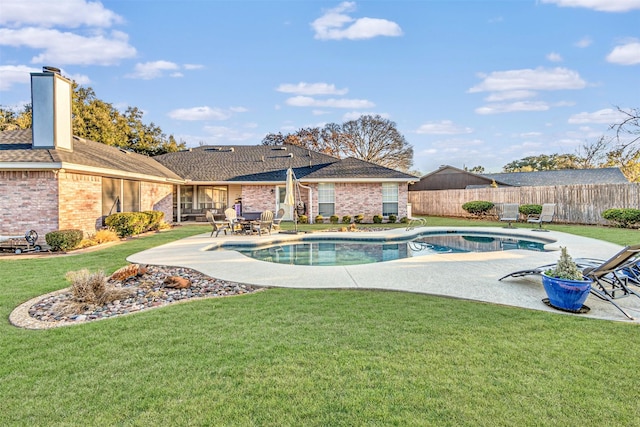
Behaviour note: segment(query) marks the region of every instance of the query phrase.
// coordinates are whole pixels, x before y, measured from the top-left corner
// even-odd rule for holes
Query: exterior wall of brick
[[[24,235],[26,231],[33,229],[38,233],[43,243],[45,233],[58,229],[58,182],[53,171],[0,171],[0,235]]]
[[[341,218],[346,215],[354,216],[360,214],[364,215],[363,222],[373,222],[373,215],[382,214],[382,185],[379,183],[335,183],[334,189],[335,195],[335,215]],[[408,184],[404,183],[398,183],[398,219],[407,216]],[[312,184],[313,192],[313,218],[317,215],[319,209],[318,204],[318,184]],[[305,191],[302,194],[304,200]]]
[[[82,230],[87,234],[92,234],[102,226],[102,178],[99,176],[88,175],[73,173],[60,172],[58,175],[59,193],[59,229],[78,229]]]
[[[242,185],[242,192],[243,212],[261,212],[265,210],[269,210],[274,211],[276,204],[275,185]],[[270,192],[274,189],[274,193]]]
[[[158,211],[162,211],[165,215],[164,220],[167,222],[173,222],[173,185],[169,184],[165,184],[148,182],[141,182],[141,194],[140,207],[141,211],[149,211],[153,210]]]

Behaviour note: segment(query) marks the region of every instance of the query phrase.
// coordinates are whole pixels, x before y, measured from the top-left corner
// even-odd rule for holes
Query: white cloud
[[[193,70],[204,69],[205,67],[204,65],[198,64],[184,64],[183,66],[185,70]]]
[[[137,78],[147,80],[157,78],[162,76],[164,71],[174,71],[180,68],[178,64],[168,61],[160,60],[158,61],[149,62],[143,63],[137,63],[134,68],[134,72],[125,76],[131,78]]]
[[[0,91],[6,91],[11,89],[14,84],[30,84],[30,73],[37,72],[41,72],[41,69],[29,67],[24,65],[0,65]]]
[[[568,123],[573,124],[586,124],[590,123],[605,124],[609,125],[614,123],[618,123],[625,119],[627,116],[620,112],[614,109],[604,109],[593,112],[583,112],[573,115],[568,119]]]
[[[255,133],[236,129],[230,127],[218,126],[205,126],[204,129],[209,135],[206,139],[215,143],[228,142],[238,142],[250,140],[257,140],[259,136]]]
[[[538,94],[534,91],[524,90],[516,90],[512,91],[508,91],[492,93],[484,99],[488,102],[499,102],[508,100],[519,99],[523,99],[535,97]]]
[[[575,44],[576,47],[583,48],[589,47],[592,43],[592,39],[588,37],[584,37],[577,42]]]
[[[585,87],[586,83],[577,72],[564,68],[559,68],[547,69],[540,67],[535,69],[526,69],[502,71],[497,71],[487,75],[480,75],[484,78],[480,84],[475,86],[468,90],[469,93],[483,92],[487,91],[492,92],[522,90],[556,90],[581,89]]]
[[[421,134],[443,135],[466,134],[472,133],[474,129],[467,127],[463,127],[455,125],[452,121],[448,120],[444,120],[439,122],[429,122],[420,126],[416,131],[416,133]]]
[[[76,74],[66,75],[63,70],[62,74],[75,82],[80,85],[87,85],[91,83],[91,79],[87,76],[82,74]]]
[[[375,116],[377,115],[383,118],[387,118],[387,119],[391,116],[387,113],[366,112],[352,111],[354,112],[349,112],[344,114],[342,118],[346,121],[357,120],[361,117],[366,115]]]
[[[347,108],[351,109],[370,108],[376,105],[372,102],[367,100],[351,99],[334,99],[318,100],[314,98],[305,96],[298,96],[286,99],[286,104],[291,106],[302,107],[336,108]]]
[[[248,110],[247,108],[238,106],[240,107],[231,107],[228,109],[232,112],[236,113],[240,113],[247,112]]]
[[[112,31],[110,35],[101,34],[88,37],[68,32],[61,32],[57,30],[37,28],[27,28],[15,30],[4,28],[0,30],[0,45],[16,47],[26,47],[44,51],[31,59],[33,63],[48,63],[60,65],[66,64],[87,65],[115,65],[119,60],[136,56],[136,49],[129,45],[127,34],[117,31]]]
[[[607,61],[613,63],[623,65],[631,65],[640,64],[640,42],[636,41],[632,41],[622,45],[616,46],[610,54],[606,57]]]
[[[625,12],[640,8],[640,0],[542,0],[542,3],[547,3],[556,4],[561,7],[580,7],[606,12]]]
[[[22,0],[2,0],[2,12],[0,16],[0,25],[13,26],[34,26],[50,28],[56,26],[71,28],[76,28],[82,26],[99,27],[106,28],[124,21],[120,16],[107,9],[98,1],[72,0],[32,0],[28,1]]]
[[[551,52],[546,56],[547,60],[551,61],[552,62],[562,62],[563,60],[562,56],[559,54],[555,52]]]
[[[172,119],[190,121],[213,120],[226,120],[231,117],[231,113],[222,109],[217,108],[213,108],[206,106],[196,107],[180,109],[177,109],[170,112],[168,114]]]
[[[312,28],[316,31],[314,38],[322,40],[333,40],[348,39],[353,40],[373,38],[379,36],[402,36],[402,30],[397,23],[385,19],[373,18],[353,18],[345,13],[355,11],[355,2],[344,2],[334,8],[327,10],[322,16],[311,23]]]
[[[513,112],[532,111],[547,111],[550,107],[547,103],[540,101],[520,101],[522,102],[507,103],[499,104],[501,103],[487,105],[476,109],[475,112],[478,114],[484,115]]]
[[[336,89],[335,84],[321,83],[311,83],[301,82],[296,84],[282,84],[275,90],[285,93],[292,93],[300,95],[343,95],[347,93],[349,89]]]

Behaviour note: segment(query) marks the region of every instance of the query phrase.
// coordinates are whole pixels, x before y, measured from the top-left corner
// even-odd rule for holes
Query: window
[[[198,209],[215,209],[221,212],[226,209],[227,203],[227,187],[219,186],[198,186]]]
[[[119,212],[136,212],[140,211],[140,181],[135,181],[102,177],[102,214],[106,216]]]
[[[182,186],[180,189],[180,208],[183,213],[187,211],[191,212],[193,208],[193,186]]]
[[[384,217],[392,214],[397,215],[398,213],[398,183],[382,183],[382,200],[383,204],[382,209]]]
[[[335,213],[335,198],[334,183],[319,183],[318,186],[318,202],[319,214],[325,217],[329,217]]]

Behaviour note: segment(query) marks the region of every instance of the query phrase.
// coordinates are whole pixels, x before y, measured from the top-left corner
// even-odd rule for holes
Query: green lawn
[[[126,255],[207,229],[201,226],[186,226],[167,232],[136,239],[98,251],[74,256],[0,261],[0,397],[0,425],[95,426],[131,425],[328,426],[381,425],[493,426],[498,425],[639,425],[640,414],[638,356],[640,352],[640,326],[479,303],[398,292],[273,289],[239,297],[196,301],[109,320],[43,331],[23,330],[8,325],[9,312],[26,299],[68,286],[63,277],[67,271],[83,268],[103,269],[108,273],[125,264]],[[551,228],[625,244],[638,242],[638,231],[555,225]],[[430,225],[488,225],[473,221],[429,218]]]

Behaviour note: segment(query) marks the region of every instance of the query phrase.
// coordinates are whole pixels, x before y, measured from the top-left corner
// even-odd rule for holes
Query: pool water
[[[243,245],[223,246],[221,250],[234,250],[254,259],[275,263],[295,265],[334,266],[374,263],[432,254],[475,252],[487,252],[517,249],[522,249],[536,251],[544,251],[544,243],[518,239],[511,237],[497,237],[476,235],[452,234],[422,236],[410,241],[394,242],[359,241],[347,240],[326,240],[282,243],[256,247]]]

